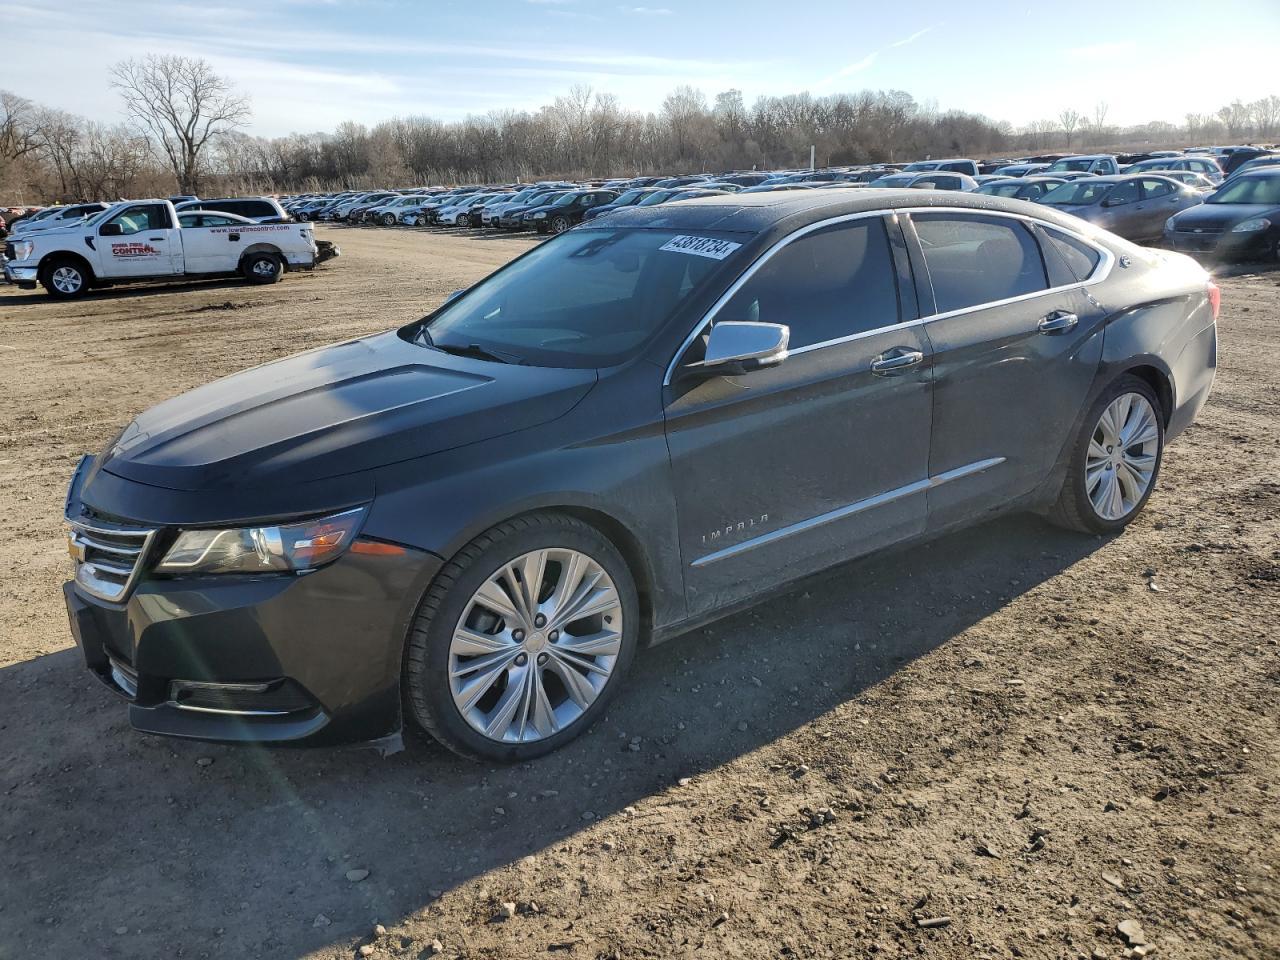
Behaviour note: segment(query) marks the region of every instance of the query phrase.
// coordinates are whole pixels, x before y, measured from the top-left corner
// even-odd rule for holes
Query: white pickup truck
[[[309,269],[327,257],[319,252],[311,224],[293,222],[260,224],[232,214],[202,211],[178,213],[166,199],[119,202],[101,213],[66,227],[23,237],[5,244],[4,274],[6,281],[28,290],[41,283],[52,297],[69,298],[80,296],[93,287],[126,282],[239,274],[254,283],[275,283],[287,269]],[[336,249],[326,243],[326,255],[336,255]]]

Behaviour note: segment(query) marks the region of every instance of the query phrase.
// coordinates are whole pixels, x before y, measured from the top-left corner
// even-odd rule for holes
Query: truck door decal
[[[128,258],[133,259],[158,257],[162,255],[160,251],[148,243],[136,242],[128,242],[126,243],[111,243],[111,250],[113,257]]]

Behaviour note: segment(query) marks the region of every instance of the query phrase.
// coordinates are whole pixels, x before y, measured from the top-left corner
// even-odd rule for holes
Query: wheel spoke
[[[502,659],[498,662],[490,664],[488,669],[478,675],[464,685],[455,694],[455,700],[464,713],[471,710],[507,669],[513,657]]]
[[[525,620],[510,596],[506,587],[500,584],[495,577],[491,577],[477,591],[473,601],[498,614],[504,619],[509,621],[508,625],[523,625]]]
[[[565,665],[558,657],[554,657],[548,661],[546,666],[560,678],[570,700],[582,710],[588,708],[595,697],[595,691],[583,675],[571,667]]]
[[[548,550],[540,550],[526,555],[518,560],[520,577],[519,585],[521,602],[527,621],[532,622],[534,615],[538,608],[538,599],[543,583],[546,567]]]
[[[569,668],[579,668],[588,672],[607,677],[611,671],[588,657],[579,655],[571,651],[563,650],[553,647],[548,649],[552,656],[552,662],[559,660]]]
[[[531,672],[533,688],[533,695],[530,699],[528,719],[529,724],[540,737],[550,736],[559,730],[559,723],[548,699],[542,677],[542,670],[535,670]]]
[[[564,634],[554,645],[555,649],[588,656],[617,656],[621,646],[621,636],[614,631],[603,631],[580,637]]]
[[[462,656],[478,656],[505,650],[512,647],[512,643],[507,636],[484,634],[461,626],[455,633],[452,648],[453,653]]]
[[[529,674],[534,671],[525,669],[512,675],[505,690],[490,715],[484,733],[492,739],[504,739],[504,735],[511,726],[517,713],[523,705],[529,691]]]

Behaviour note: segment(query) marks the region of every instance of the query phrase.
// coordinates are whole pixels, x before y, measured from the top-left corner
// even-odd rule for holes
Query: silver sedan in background
[[[1159,240],[1163,235],[1164,223],[1173,215],[1202,201],[1203,195],[1199,190],[1162,175],[1125,174],[1102,177],[1091,177],[1061,184],[1043,195],[1037,202],[1081,218],[1131,241],[1148,242]]]

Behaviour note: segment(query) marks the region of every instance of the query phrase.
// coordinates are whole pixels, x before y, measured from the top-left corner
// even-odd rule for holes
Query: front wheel
[[[570,226],[568,219],[563,216],[556,216],[551,222],[551,230],[556,234],[564,233]]]
[[[392,226],[395,222],[395,214],[387,213],[382,215],[381,221],[384,226]]]
[[[241,265],[242,272],[246,279],[255,284],[269,284],[277,282],[283,274],[283,264],[278,256],[268,253],[255,253],[245,257]]]
[[[407,713],[439,742],[461,755],[480,760],[518,762],[548,753],[580,735],[597,717],[615,693],[633,657],[640,627],[639,604],[635,585],[627,565],[613,544],[593,527],[571,516],[540,512],[497,525],[468,544],[441,571],[424,598],[409,635],[405,658],[404,693]]]
[[[1105,534],[1121,531],[1142,511],[1154,489],[1162,461],[1164,441],[1164,420],[1160,400],[1149,384],[1135,376],[1125,375],[1113,382],[1096,399],[1075,442],[1060,495],[1049,516],[1058,525],[1088,533]]]
[[[43,270],[42,282],[49,295],[61,299],[71,299],[81,296],[89,290],[89,275],[81,263],[69,257],[56,259]]]

